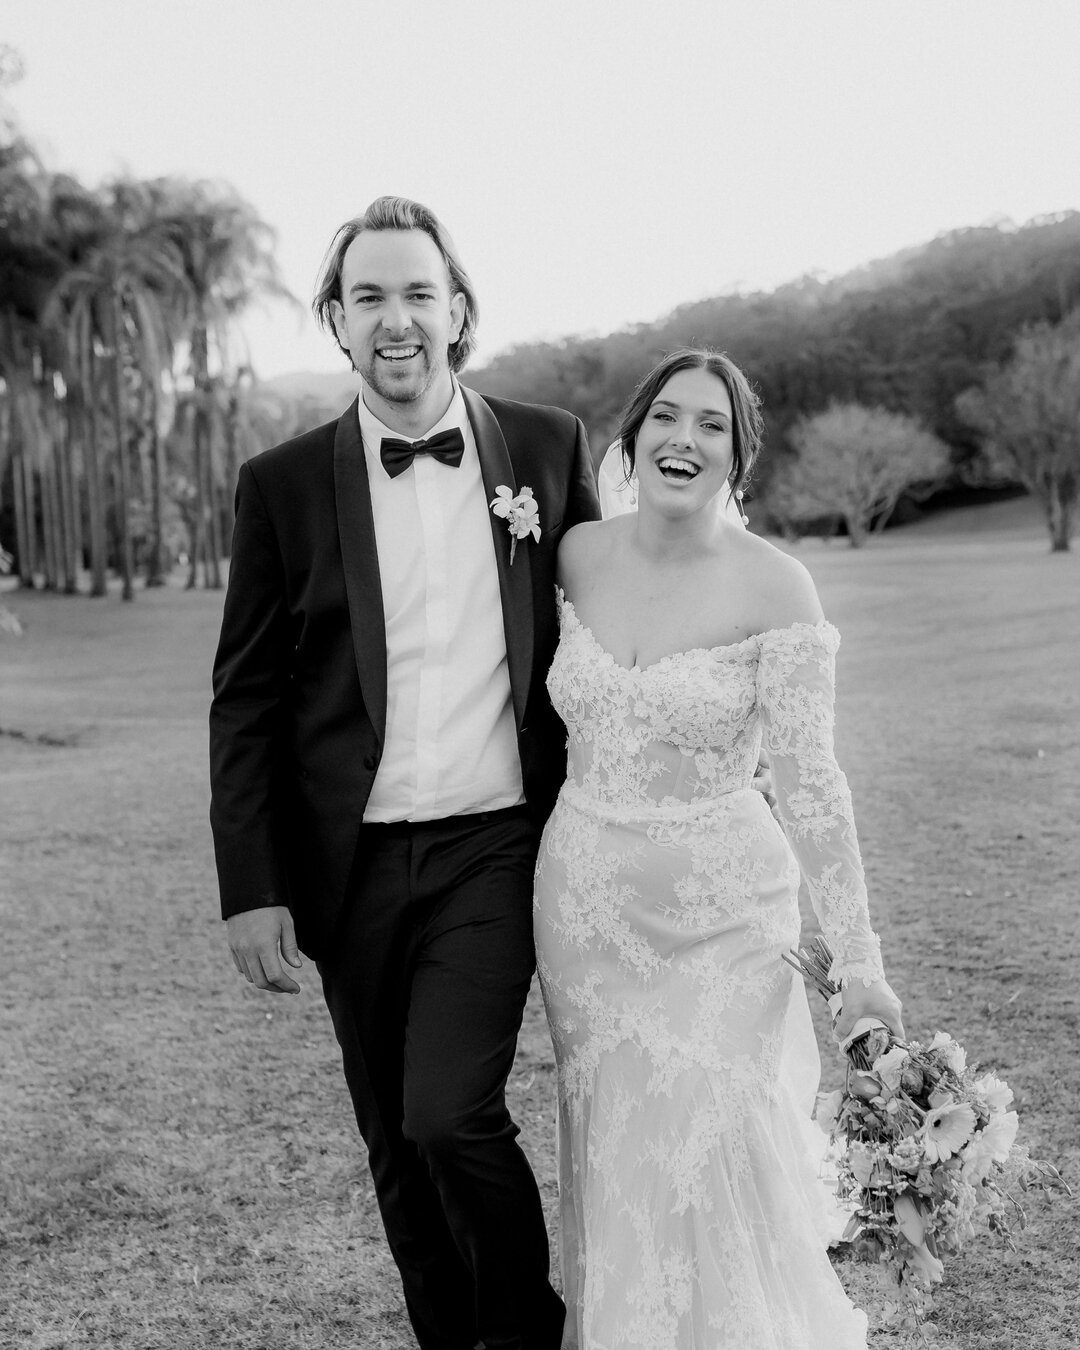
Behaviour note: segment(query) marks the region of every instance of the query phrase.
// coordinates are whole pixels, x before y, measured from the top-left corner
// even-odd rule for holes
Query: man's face
[[[393,404],[417,404],[429,394],[449,397],[448,347],[459,338],[465,315],[465,296],[452,294],[448,269],[436,243],[422,230],[368,230],[354,238],[343,258],[341,302],[332,302],[331,311],[337,337],[350,353],[354,367],[375,393]]]

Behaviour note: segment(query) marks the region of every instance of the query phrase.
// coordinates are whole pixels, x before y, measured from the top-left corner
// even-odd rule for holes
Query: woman
[[[803,984],[781,958],[799,939],[797,895],[801,870],[845,989],[840,1037],[862,1016],[878,1016],[901,1036],[900,1004],[884,980],[877,938],[871,929],[847,786],[832,754],[832,675],[838,633],[825,621],[811,579],[802,565],[744,529],[727,509],[750,471],[762,434],[758,401],[739,369],[724,355],[689,349],[669,356],[642,380],[623,417],[619,439],[638,484],[638,511],[570,530],[559,553],[561,640],[547,684],[569,731],[569,774],[540,846],[535,915],[539,970],[558,1063],[563,1280],[568,1306],[565,1346],[583,1350],[844,1350],[865,1345],[866,1318],[848,1302],[827,1260],[829,1204],[812,1157],[811,1103],[820,1067]],[[769,754],[783,830],[751,783],[762,739]]]

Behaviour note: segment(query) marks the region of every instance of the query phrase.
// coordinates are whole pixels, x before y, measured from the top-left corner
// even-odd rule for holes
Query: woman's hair
[[[351,355],[338,338],[332,322],[331,302],[342,302],[341,283],[344,256],[352,241],[364,231],[401,230],[422,230],[434,241],[448,268],[452,295],[461,293],[465,299],[465,316],[459,337],[448,349],[449,366],[456,373],[464,367],[475,347],[475,333],[478,317],[478,303],[472,283],[445,228],[431,210],[424,205],[403,197],[384,196],[375,200],[362,215],[349,220],[338,229],[321,265],[312,307],[317,322],[332,333],[346,356]]]
[[[672,376],[684,370],[705,370],[720,379],[728,390],[733,412],[733,463],[730,480],[732,494],[744,487],[761,447],[764,427],[760,399],[741,370],[726,354],[706,348],[682,348],[667,355],[640,380],[621,416],[618,433],[628,479],[633,470],[637,436],[650,407]]]

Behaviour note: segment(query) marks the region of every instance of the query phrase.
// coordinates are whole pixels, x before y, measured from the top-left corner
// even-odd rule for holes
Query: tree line
[[[666,352],[689,343],[725,349],[745,369],[763,396],[768,447],[756,477],[754,523],[789,531],[832,517],[844,521],[853,544],[887,520],[902,496],[925,499],[938,490],[1022,483],[1043,502],[1054,549],[1067,548],[1080,484],[1080,426],[1069,354],[1077,347],[1075,311],[1080,304],[1080,213],[1071,210],[1017,227],[1007,221],[958,230],[831,280],[807,276],[769,292],[727,295],[682,306],[655,323],[635,325],[618,333],[515,346],[466,379],[481,392],[566,407],[581,417],[599,454],[614,436],[620,410],[636,380]],[[1008,389],[1027,388],[1022,415],[1009,405]]]
[[[4,100],[4,88],[20,75],[15,53],[0,46],[0,570],[13,566],[22,584],[75,593],[85,569],[93,595],[104,594],[110,568],[130,599],[136,575],[157,586],[181,559],[190,585],[220,586],[238,467],[248,456],[342,410],[258,381],[238,339],[237,318],[257,298],[288,297],[275,264],[273,231],[229,185],[164,177],[147,180],[126,176],[92,189],[71,175],[47,172]],[[808,276],[769,292],[727,295],[684,305],[657,321],[603,336],[520,345],[465,377],[480,392],[568,408],[584,420],[598,457],[610,441],[633,383],[667,351],[691,343],[726,349],[748,373],[764,397],[768,449],[754,483],[754,525],[787,533],[841,528],[855,546],[888,522],[902,501],[924,500],[945,488],[1022,484],[1044,504],[1053,549],[1068,548],[1080,489],[1080,212],[1065,212],[1016,227],[1006,222],[959,230],[831,280]]]
[[[258,297],[288,297],[275,265],[273,232],[227,184],[127,177],[91,189],[70,175],[47,172],[5,103],[0,103],[0,541],[15,549],[4,555],[24,583],[74,593],[84,564],[89,571],[91,595],[105,594],[108,568],[119,572],[124,598],[132,598],[136,573],[158,586],[177,558],[187,558],[188,585],[218,586],[231,531],[232,491],[241,461],[292,432],[293,406],[257,383],[236,337],[235,319]],[[0,92],[19,75],[18,59],[10,49],[0,49]]]

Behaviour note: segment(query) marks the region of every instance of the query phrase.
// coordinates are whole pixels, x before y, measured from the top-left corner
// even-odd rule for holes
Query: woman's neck
[[[652,563],[677,565],[699,561],[704,555],[715,552],[727,527],[716,500],[691,515],[674,518],[663,515],[652,509],[647,502],[640,501],[632,537],[632,546]]]

